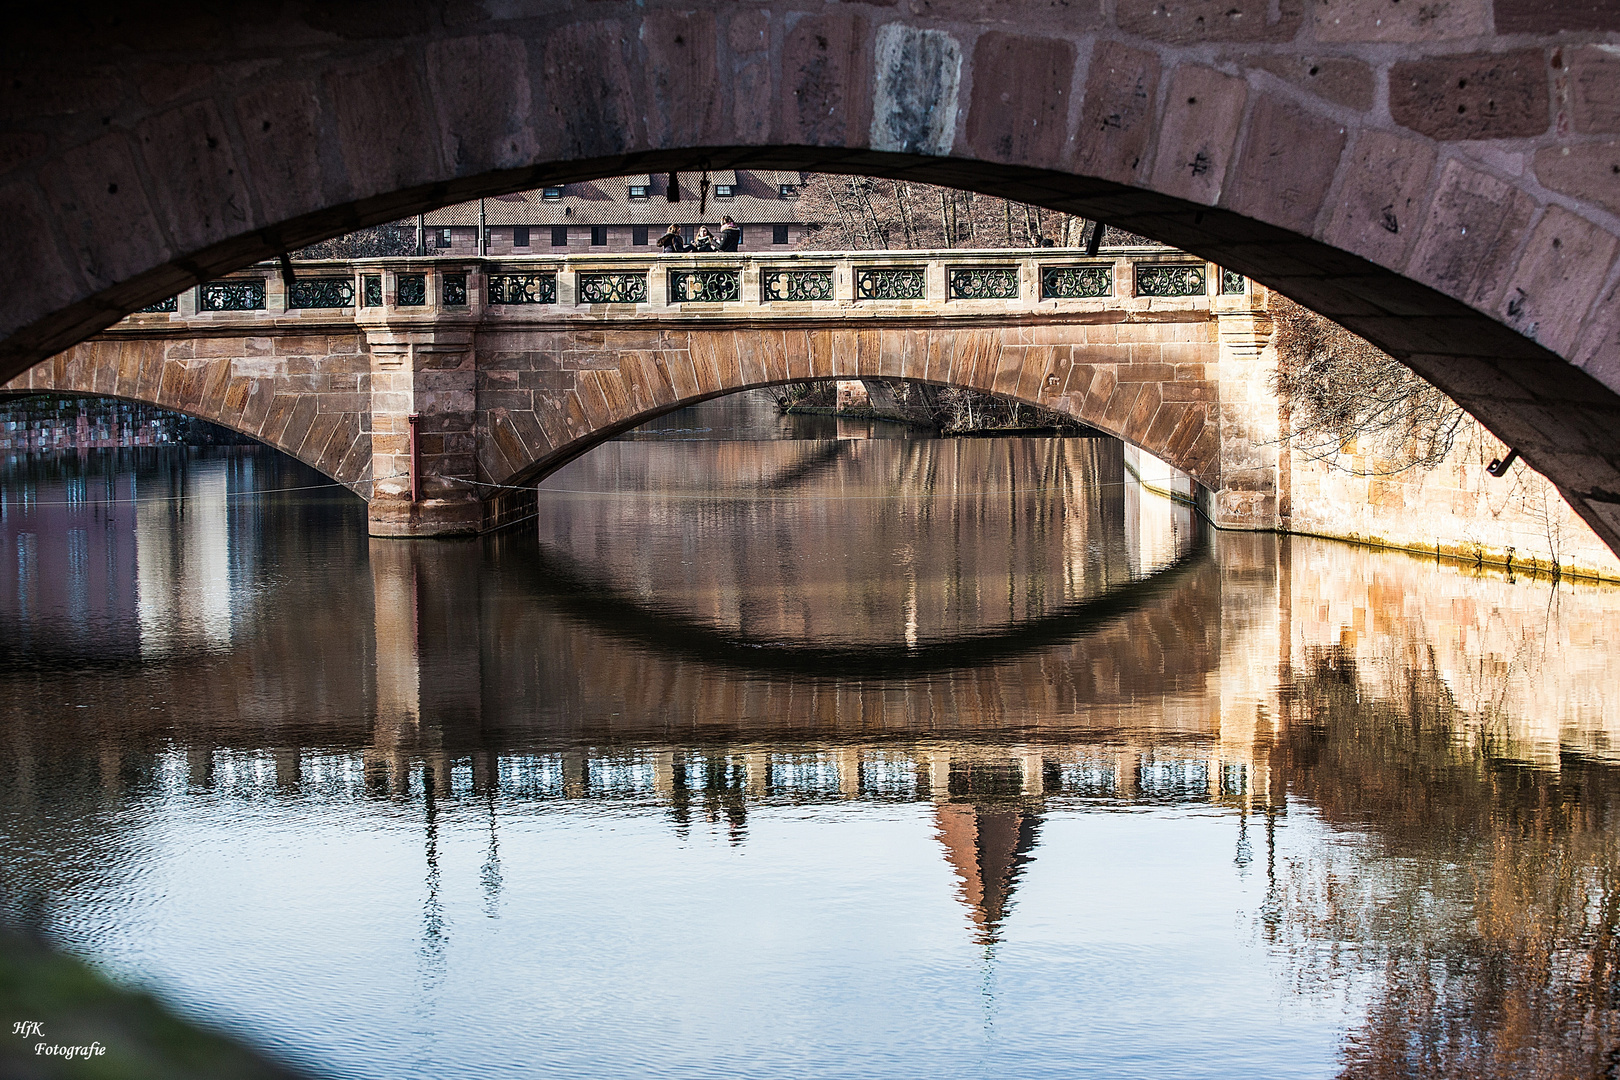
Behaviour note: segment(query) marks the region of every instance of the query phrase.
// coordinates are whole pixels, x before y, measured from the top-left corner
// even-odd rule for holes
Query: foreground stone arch
[[[1514,0],[1433,10],[1369,0],[1273,5],[1270,0],[964,3],[942,0],[828,6],[796,0],[751,4],[518,4],[496,15],[466,2],[229,9],[108,5],[30,11],[7,38],[9,91],[0,107],[0,207],[8,224],[0,268],[0,377],[10,377],[137,308],[197,281],[327,235],[471,196],[626,171],[753,165],[859,172],[954,184],[1107,220],[1233,267],[1362,333],[1432,379],[1554,481],[1611,546],[1620,547],[1620,185],[1620,108],[1615,97],[1620,14],[1611,4]]]

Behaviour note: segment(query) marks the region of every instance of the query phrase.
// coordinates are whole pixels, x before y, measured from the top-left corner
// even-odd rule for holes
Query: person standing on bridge
[[[724,215],[722,221],[719,237],[719,250],[723,252],[734,252],[739,250],[741,238],[741,229],[730,215]]]
[[[659,237],[657,244],[665,254],[677,254],[686,250],[686,244],[677,224],[670,224],[666,233]]]

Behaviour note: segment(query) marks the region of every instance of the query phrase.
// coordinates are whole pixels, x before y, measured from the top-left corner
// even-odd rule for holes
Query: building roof
[[[700,218],[700,173],[679,173],[680,202],[670,203],[667,198],[669,173],[658,173],[606,178],[589,182],[563,185],[561,198],[545,199],[542,188],[485,199],[486,224],[491,226],[618,225],[627,224],[657,226],[697,223]],[[708,173],[711,186],[702,221],[716,224],[727,213],[742,224],[804,222],[797,200],[780,198],[780,185],[801,186],[804,177],[799,172],[759,170],[713,170]],[[480,205],[475,200],[426,213],[427,227],[477,226]],[[640,185],[648,187],[647,199],[630,199],[629,188]],[[716,197],[715,185],[732,184],[732,197]]]

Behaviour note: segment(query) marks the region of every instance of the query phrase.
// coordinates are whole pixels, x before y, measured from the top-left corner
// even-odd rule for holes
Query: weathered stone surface
[[[1301,107],[1268,95],[1256,103],[1224,204],[1238,212],[1260,216],[1301,233],[1309,234],[1332,181],[1348,137],[1345,126],[1311,113]]]
[[[1431,145],[1379,132],[1365,132],[1358,138],[1344,166],[1337,203],[1326,229],[1329,242],[1386,266],[1402,266],[1422,223],[1420,215],[1436,156]]]
[[[1607,277],[1619,246],[1615,238],[1591,223],[1557,207],[1551,207],[1535,226],[1526,250],[1520,257],[1512,275],[1489,302],[1505,321],[1527,336],[1561,353],[1572,348],[1586,314]]]
[[[1181,44],[1211,41],[1286,41],[1297,33],[1302,21],[1298,5],[1284,3],[1276,13],[1266,0],[1189,0],[1179,3],[1165,3],[1161,0],[1118,0],[1116,19],[1121,29],[1153,39]]]
[[[1528,137],[1546,132],[1550,124],[1547,58],[1541,50],[1530,49],[1504,53],[1481,53],[1402,62],[1392,65],[1389,76],[1390,113],[1398,124],[1442,141]]]
[[[1247,86],[1243,81],[1208,68],[1189,66],[1177,69],[1171,77],[1151,182],[1161,191],[1213,206],[1219,199],[1246,102]]]
[[[1161,65],[1156,54],[1107,41],[1097,43],[1090,63],[1073,161],[1075,170],[1083,174],[1123,182],[1135,181],[1142,168],[1154,134],[1152,128]]]
[[[1374,101],[1375,81],[1371,66],[1360,60],[1305,55],[1301,56],[1257,56],[1250,61],[1255,68],[1266,71],[1292,84],[1340,105],[1360,111],[1370,109]]]
[[[876,70],[871,142],[874,150],[948,154],[954,145],[963,57],[958,40],[943,31],[921,30],[896,23],[883,26],[877,32],[875,51]]]
[[[1620,9],[1610,0],[1494,0],[1495,30],[1502,34],[1545,34],[1556,31],[1597,31],[1620,32]]]
[[[1535,206],[1528,196],[1499,179],[1451,161],[1442,170],[1438,189],[1407,271],[1416,279],[1451,294],[1473,298],[1493,291],[1493,285],[1506,279],[1515,241],[1527,227]]]
[[[980,37],[973,53],[974,73],[973,103],[965,132],[971,152],[992,160],[1005,161],[1036,159],[1056,160],[1066,141],[1069,95],[1075,64],[1075,52],[1070,44],[991,31]]]
[[[1608,47],[1588,46],[1574,51],[1570,58],[1568,79],[1571,95],[1572,122],[1576,131],[1586,133],[1620,133],[1620,54]]]
[[[1471,38],[1490,33],[1489,7],[1476,3],[1445,3],[1421,5],[1399,0],[1324,0],[1312,5],[1314,37],[1322,42],[1426,42],[1460,38]]]

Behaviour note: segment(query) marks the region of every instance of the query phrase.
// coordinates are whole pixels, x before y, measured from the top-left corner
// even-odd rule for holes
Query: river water
[[[546,481],[536,520],[487,541],[368,541],[362,504],[270,450],[149,450],[9,458],[0,484],[0,904],[106,970],[317,1075],[348,1077],[1060,1077],[1597,1076],[1619,1059],[1619,590],[1525,580],[1321,541],[1215,532],[1155,490],[1168,479],[1109,439],[926,439],[886,425],[780,416],[746,395],[694,407],[597,449]]]

